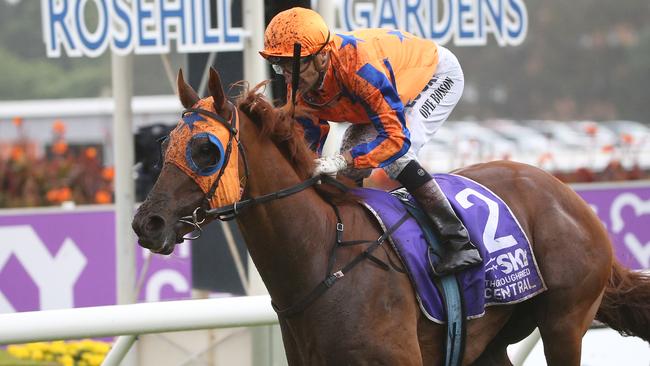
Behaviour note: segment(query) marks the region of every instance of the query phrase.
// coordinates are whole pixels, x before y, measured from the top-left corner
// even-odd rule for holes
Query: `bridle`
[[[244,168],[244,174],[240,179],[240,189],[243,193],[249,174],[249,168],[244,146],[238,138],[237,122],[239,121],[238,115],[239,111],[232,103],[228,102],[232,112],[229,122],[217,113],[199,108],[189,108],[184,110],[182,114],[191,113],[198,113],[209,117],[225,126],[229,132],[229,140],[225,152],[225,162],[222,166],[214,183],[204,197],[202,204],[195,208],[191,215],[180,217],[179,222],[194,227],[195,234],[185,238],[191,240],[199,238],[203,231],[202,226],[207,220],[216,219],[223,221],[229,221],[237,217],[240,212],[246,208],[292,195],[300,192],[320,182],[324,182],[334,186],[343,191],[347,191],[349,187],[329,176],[316,176],[290,187],[257,197],[242,199],[232,204],[216,208],[206,210],[204,206],[210,207],[209,203],[220,183],[222,175],[230,161],[229,157],[232,149],[233,141],[235,141],[242,157]]]
[[[207,219],[212,218],[211,210],[205,210],[204,206],[210,207],[210,202],[220,184],[223,175],[230,161],[230,157],[234,140],[240,153],[244,164],[244,175],[240,179],[240,186],[245,185],[249,175],[249,170],[248,163],[244,147],[238,137],[237,125],[239,120],[239,110],[229,100],[227,103],[231,111],[231,117],[228,121],[220,115],[214,112],[200,108],[188,108],[183,111],[182,115],[189,113],[197,113],[208,117],[222,124],[229,131],[229,137],[224,156],[224,163],[220,168],[216,179],[204,196],[202,204],[195,208],[191,216],[180,217],[179,221],[194,227],[196,234],[185,238],[191,240],[199,238],[202,233],[202,229],[201,225],[205,223]]]

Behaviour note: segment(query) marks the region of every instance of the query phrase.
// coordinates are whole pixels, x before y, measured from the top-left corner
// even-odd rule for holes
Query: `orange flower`
[[[97,149],[93,147],[89,147],[84,150],[84,153],[87,159],[95,159],[97,155]]]
[[[60,202],[68,201],[71,200],[72,196],[72,194],[71,189],[67,187],[64,187],[59,190],[59,198]]]
[[[602,152],[605,153],[612,153],[614,150],[614,146],[610,144],[606,145],[605,144],[602,148]]]
[[[12,123],[17,127],[19,127],[21,126],[23,122],[23,118],[21,117],[15,117],[12,119]]]
[[[52,128],[53,132],[59,135],[63,135],[64,134],[66,130],[66,126],[64,122],[62,120],[58,119],[56,120],[55,120],[52,126]]]
[[[13,146],[10,155],[10,159],[13,161],[21,161],[23,158],[25,154],[25,152],[21,146]]]
[[[49,202],[57,202],[58,194],[58,190],[56,189],[51,189],[46,193],[46,197]]]
[[[57,140],[52,146],[52,152],[57,155],[64,155],[67,151],[68,150],[68,146],[66,142],[62,140]]]
[[[111,203],[112,199],[111,194],[105,190],[99,189],[95,194],[95,202],[99,204],[107,204]]]
[[[49,190],[46,194],[47,200],[52,203],[59,203],[71,200],[72,196],[72,193],[69,187],[61,187],[63,188],[53,189]]]
[[[112,181],[114,178],[114,168],[111,166],[107,167],[105,167],[102,171],[102,178],[107,181]]]

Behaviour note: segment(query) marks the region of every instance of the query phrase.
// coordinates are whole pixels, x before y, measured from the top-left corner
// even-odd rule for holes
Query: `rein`
[[[192,215],[181,217],[179,221],[190,225],[200,232],[198,235],[187,239],[195,239],[201,236],[202,230],[201,225],[208,219],[217,219],[223,221],[229,221],[237,217],[241,210],[260,204],[279,199],[298,193],[322,181],[336,187],[342,191],[345,191],[349,188],[334,178],[326,175],[313,177],[293,186],[274,192],[263,195],[242,200],[235,203],[217,208],[206,210],[201,207],[197,207],[194,211]]]

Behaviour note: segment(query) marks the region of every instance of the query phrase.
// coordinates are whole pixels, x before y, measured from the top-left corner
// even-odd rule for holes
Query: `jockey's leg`
[[[442,275],[460,270],[481,263],[482,259],[477,249],[470,241],[467,229],[456,215],[447,199],[442,192],[439,186],[426,170],[420,166],[416,159],[411,159],[408,153],[385,169],[390,176],[397,179],[411,194],[426,213],[433,225],[435,231],[444,249],[440,261],[432,267],[435,274]],[[401,171],[395,176],[396,171]],[[399,168],[401,164],[403,168]]]
[[[406,121],[410,132],[411,147],[407,153],[388,166],[384,168],[390,177],[399,181],[414,197],[427,213],[440,237],[443,247],[447,249],[438,263],[433,269],[439,275],[459,270],[482,262],[477,248],[470,242],[467,230],[457,216],[438,185],[417,161],[417,153],[424,144],[431,139],[440,126],[445,122],[461,97],[464,87],[464,75],[456,57],[447,49],[439,46],[439,63],[436,72],[417,98],[405,106]]]

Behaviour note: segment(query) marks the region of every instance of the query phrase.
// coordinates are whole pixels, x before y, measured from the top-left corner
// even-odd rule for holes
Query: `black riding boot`
[[[432,268],[435,274],[439,276],[458,271],[481,263],[482,259],[479,252],[474,245],[470,242],[467,230],[454,211],[438,185],[420,165],[417,161],[411,161],[404,169],[397,178],[416,200],[427,214],[431,221],[434,229],[440,238],[444,252],[439,262]]]

